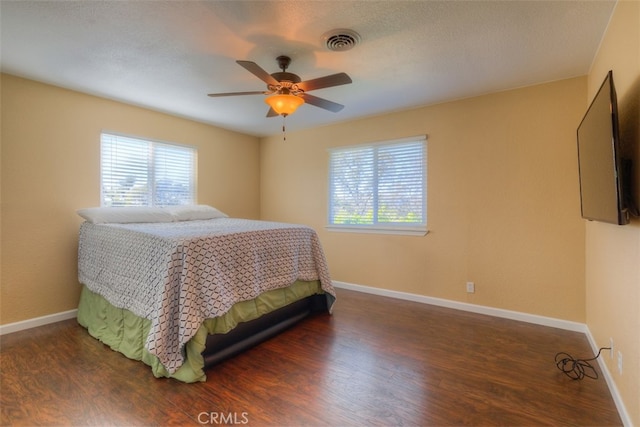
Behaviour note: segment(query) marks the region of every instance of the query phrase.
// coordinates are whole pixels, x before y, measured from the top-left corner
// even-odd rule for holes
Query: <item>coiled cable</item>
[[[597,359],[600,355],[602,350],[610,350],[610,347],[604,347],[599,349],[598,353],[595,357],[588,359],[575,359],[568,354],[563,352],[557,353],[555,357],[556,365],[564,374],[574,380],[582,380],[585,376],[594,379],[598,379],[598,373],[589,362]]]

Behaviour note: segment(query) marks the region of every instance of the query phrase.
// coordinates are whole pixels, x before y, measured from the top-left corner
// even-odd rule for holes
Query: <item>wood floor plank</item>
[[[0,338],[0,425],[116,425],[169,425],[338,426],[553,425],[585,425],[618,426],[622,424],[603,378],[572,381],[555,367],[554,356],[560,350],[579,357],[591,357],[591,350],[584,334],[339,289],[334,314],[314,316],[268,341],[210,369],[206,383],[185,384],[169,379],[155,379],[146,365],[127,359],[94,339],[72,320],[7,335]]]

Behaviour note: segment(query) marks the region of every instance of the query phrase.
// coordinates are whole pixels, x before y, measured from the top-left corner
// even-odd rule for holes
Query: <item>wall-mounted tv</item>
[[[613,72],[610,70],[590,105],[577,130],[578,155],[582,217],[586,219],[622,225],[629,223],[629,211],[625,203],[623,183],[623,161],[621,156],[618,123],[617,101],[613,78]]]

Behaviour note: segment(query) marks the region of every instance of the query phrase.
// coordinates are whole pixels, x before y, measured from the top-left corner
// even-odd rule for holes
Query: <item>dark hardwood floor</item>
[[[162,426],[169,425],[330,426],[393,426],[498,425],[519,426],[542,425],[556,426],[569,425],[611,426],[622,425],[604,379],[573,381],[556,369],[554,355],[561,350],[578,357],[589,357],[592,353],[584,334],[338,289],[338,300],[333,315],[319,315],[250,350],[209,370],[206,383],[186,384],[166,379],[155,379],[146,365],[127,359],[92,338],[74,319],[1,337],[0,366],[1,425],[69,425]]]

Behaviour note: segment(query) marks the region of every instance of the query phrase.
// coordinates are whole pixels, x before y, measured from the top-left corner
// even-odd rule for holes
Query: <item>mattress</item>
[[[204,320],[222,317],[237,303],[250,301],[267,292],[288,287],[297,280],[317,281],[329,300],[329,310],[335,297],[322,248],[314,229],[300,225],[229,218],[217,218],[209,220],[165,223],[103,224],[83,223],[80,229],[79,250],[79,280],[90,291],[101,296],[114,307],[127,310],[139,318],[149,320],[150,326],[143,345],[149,353],[157,358],[169,374],[175,374],[185,361],[185,345],[200,332]]]

